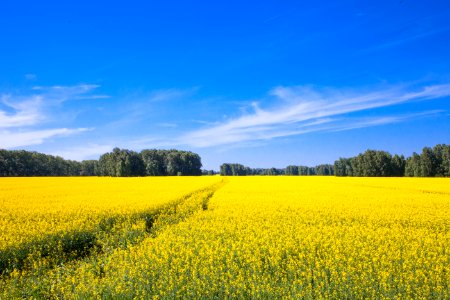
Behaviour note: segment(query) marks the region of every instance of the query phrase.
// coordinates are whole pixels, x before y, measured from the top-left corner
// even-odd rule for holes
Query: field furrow
[[[170,299],[178,298],[213,299],[239,298],[268,299],[357,299],[366,298],[389,299],[447,299],[450,292],[450,200],[447,196],[450,191],[449,179],[298,177],[269,177],[218,177],[193,193],[161,206],[151,214],[140,215],[135,223],[106,221],[97,241],[102,241],[102,251],[48,268],[12,273],[1,282],[2,298],[14,298],[21,297],[78,299],[82,298],[123,299],[145,298]],[[144,233],[139,239],[127,239],[135,231]]]

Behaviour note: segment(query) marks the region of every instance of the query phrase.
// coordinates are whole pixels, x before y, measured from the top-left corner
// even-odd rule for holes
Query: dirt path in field
[[[228,182],[225,178],[210,186],[187,194],[162,206],[130,215],[122,215],[110,216],[102,220],[90,230],[79,230],[48,235],[41,239],[32,241],[19,245],[0,250],[0,276],[4,278],[16,270],[33,272],[43,268],[47,269],[73,261],[85,258],[94,255],[110,253],[119,248],[124,249],[131,245],[135,245],[150,237],[154,238],[162,231],[168,227],[179,223],[192,216],[195,212],[208,210],[209,201],[216,191]]]

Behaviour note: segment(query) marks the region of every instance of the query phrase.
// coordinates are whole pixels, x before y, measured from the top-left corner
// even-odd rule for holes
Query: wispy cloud
[[[22,147],[41,144],[46,140],[51,138],[67,136],[73,135],[82,132],[90,130],[86,128],[67,129],[69,128],[57,128],[55,129],[33,130],[22,132],[13,132],[6,130],[0,132],[1,143],[0,144],[0,148],[13,148]]]
[[[0,128],[10,128],[36,125],[46,120],[48,114],[47,109],[55,106],[69,100],[76,99],[91,99],[108,97],[105,95],[94,95],[89,93],[100,86],[94,85],[83,84],[72,86],[58,86],[44,87],[36,86],[31,89],[35,92],[22,95],[16,95],[6,94],[0,95],[0,102],[6,108],[0,111]]]
[[[121,128],[129,126],[132,126],[147,119],[151,116],[161,114],[158,110],[158,104],[165,105],[164,102],[173,101],[177,101],[185,99],[188,99],[194,95],[198,89],[196,86],[192,88],[184,89],[178,89],[174,88],[168,89],[156,90],[149,93],[132,93],[122,100],[126,105],[120,108],[120,117],[109,123],[109,127]],[[161,122],[159,127],[175,127],[173,122]],[[118,113],[119,109],[115,112]],[[163,126],[166,125],[171,124],[168,126]]]
[[[253,112],[238,117],[213,126],[189,132],[177,139],[180,144],[185,144],[196,147],[207,147],[248,141],[267,140],[279,137],[298,135],[318,131],[347,130],[351,129],[385,124],[404,121],[410,118],[420,116],[416,114],[399,116],[381,117],[362,120],[349,117],[345,118],[335,118],[346,114],[399,104],[411,101],[423,100],[450,96],[450,84],[426,86],[418,90],[412,90],[404,86],[397,86],[386,89],[368,92],[360,91],[347,91],[327,89],[318,90],[308,87],[278,87],[269,92],[275,99],[276,104],[264,110],[255,104]]]
[[[374,46],[365,50],[369,52],[388,49],[394,47],[420,39],[425,38],[429,36],[435,35],[447,32],[450,28],[450,27],[440,27],[442,28],[433,29],[425,31],[411,35],[397,38],[398,39],[391,40],[381,44]]]
[[[99,97],[104,98],[108,96],[104,95],[100,95],[92,94],[94,90],[100,87],[99,85],[91,84],[77,84],[79,85],[67,86],[61,86],[57,85],[53,86],[36,86],[32,87],[32,90],[44,96],[49,102],[54,103],[59,103],[73,99],[81,99],[84,97],[87,99]]]
[[[29,146],[43,143],[46,139],[71,135],[88,130],[85,128],[63,128],[55,126],[57,128],[43,128],[43,125],[52,126],[47,123],[54,112],[54,108],[66,101],[80,99],[84,97],[89,98],[103,97],[105,95],[96,95],[91,92],[100,86],[88,84],[81,84],[72,86],[52,86],[48,87],[38,86],[33,87],[31,90],[18,95],[6,94],[0,95],[0,148],[9,148]]]
[[[148,101],[153,102],[165,101],[176,100],[184,98],[191,96],[197,92],[199,88],[195,87],[192,87],[194,88],[184,89],[177,89],[175,88],[158,90],[154,91],[149,95],[148,100]]]
[[[341,123],[337,122],[331,127],[326,128],[322,128],[322,130],[331,131],[343,131],[368,127],[377,126],[396,123],[423,118],[442,115],[446,111],[440,110],[430,110],[425,112],[405,114],[394,116],[382,116],[376,117],[356,118],[352,119],[349,123],[348,120],[341,120]]]
[[[0,128],[9,128],[27,126],[33,125],[41,121],[45,117],[40,113],[40,108],[43,104],[43,98],[40,96],[33,96],[27,97],[18,101],[14,101],[12,96],[8,95],[1,95],[1,103],[8,108],[11,112],[0,110]]]
[[[111,151],[117,145],[101,144],[89,144],[77,147],[73,147],[63,150],[55,151],[50,154],[63,157],[66,159],[76,160],[79,161],[87,159],[98,159],[99,156],[103,154]]]

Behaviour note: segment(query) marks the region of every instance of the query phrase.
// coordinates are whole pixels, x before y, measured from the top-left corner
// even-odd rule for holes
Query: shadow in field
[[[216,190],[223,186],[223,181],[209,187],[195,191],[165,205],[150,210],[128,215],[120,215],[104,218],[90,230],[79,230],[48,235],[41,239],[34,240],[0,250],[0,276],[6,276],[15,270],[31,270],[37,267],[51,268],[67,262],[84,258],[96,253],[102,253],[118,248],[125,248],[129,245],[138,243],[147,237],[156,237],[158,233],[165,228],[183,221],[197,211],[204,211],[208,209],[209,200],[214,194]],[[135,225],[139,223],[143,223],[142,228]]]
[[[43,239],[27,242],[17,246],[10,247],[0,250],[0,275],[7,275],[15,269],[19,270],[32,269],[36,261],[41,261],[48,265],[53,265],[62,263],[66,261],[83,258],[89,255],[97,245],[96,242],[97,239],[94,233],[89,231],[73,231],[73,232],[54,234],[56,235],[46,235]]]

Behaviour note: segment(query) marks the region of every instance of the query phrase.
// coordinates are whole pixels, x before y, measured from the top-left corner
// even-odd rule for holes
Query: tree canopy
[[[411,157],[406,158],[402,155],[392,155],[384,151],[368,150],[355,157],[347,158],[341,158],[335,161],[334,167],[337,176],[390,176],[439,177],[450,177],[450,145],[438,144],[432,148],[428,147],[423,148],[422,153],[418,154],[414,152]]]
[[[22,150],[0,150],[0,176],[157,176],[211,175],[216,173],[212,170],[203,170],[200,155],[189,151],[147,149],[137,152],[126,149],[114,148],[113,150],[100,156],[99,160],[85,160],[80,162],[71,160],[66,160],[61,157]],[[424,147],[420,154],[414,152],[411,156],[406,158],[402,155],[392,155],[386,151],[368,150],[354,157],[346,158],[340,158],[332,164],[322,164],[312,167],[297,165],[290,165],[284,168],[251,168],[238,163],[225,163],[220,166],[220,174],[227,176],[272,175],[306,176],[310,175],[361,176],[375,177],[380,176],[389,176],[444,177],[450,177],[450,145],[439,144],[433,147]]]
[[[202,175],[202,165],[200,156],[195,153],[187,151],[171,150],[144,150],[139,153],[131,150],[114,148],[112,152],[106,153],[100,156],[99,160],[86,160],[81,162],[64,159],[60,157],[22,150],[0,150],[0,176],[118,176],[122,177],[129,176],[156,176],[179,175]]]
[[[325,164],[319,165],[315,167],[299,166],[294,165],[290,165],[283,169],[277,168],[252,168],[236,163],[225,163],[220,166],[220,174],[224,176],[237,176],[260,175],[288,175],[292,176],[301,175],[334,175],[334,169],[333,165]]]

